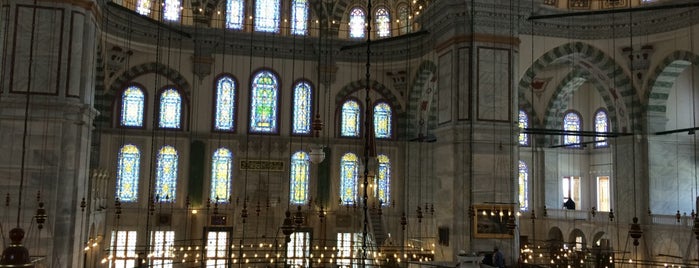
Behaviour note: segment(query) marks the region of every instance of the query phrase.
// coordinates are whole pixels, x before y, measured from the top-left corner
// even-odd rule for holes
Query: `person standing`
[[[497,246],[494,247],[493,258],[493,266],[500,268],[505,268],[505,263],[504,256]]]

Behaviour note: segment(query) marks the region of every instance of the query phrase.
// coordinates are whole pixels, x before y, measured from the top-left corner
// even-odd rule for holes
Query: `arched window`
[[[566,113],[564,117],[563,124],[564,131],[579,131],[582,129],[581,116],[576,112],[572,111],[567,113]],[[580,146],[581,139],[580,135],[574,134],[576,135],[564,135],[564,145],[573,144],[567,147],[571,148],[578,148],[582,147]]]
[[[168,21],[179,21],[180,17],[181,8],[181,4],[180,0],[164,0],[163,11],[163,20]]]
[[[126,127],[143,127],[144,110],[145,102],[145,96],[143,90],[137,86],[131,86],[122,92],[121,107],[121,114],[120,125]]]
[[[226,11],[226,28],[231,29],[239,30],[243,29],[244,23],[244,0],[227,0]]]
[[[349,38],[365,38],[365,22],[366,24],[365,14],[364,10],[358,7],[354,7],[350,12],[349,17]]]
[[[223,148],[219,148],[214,153],[212,159],[211,182],[210,200],[221,203],[225,203],[229,202],[231,190],[232,172],[233,156],[230,150]]]
[[[374,107],[374,122],[375,138],[390,138],[392,133],[391,128],[392,127],[391,122],[391,117],[392,115],[391,108],[388,104],[384,102],[379,102]]]
[[[519,138],[519,145],[522,146],[529,146],[529,135],[521,132],[525,129],[529,127],[529,119],[527,113],[523,110],[519,110],[518,119],[520,131]]]
[[[377,36],[380,38],[390,37],[391,35],[391,25],[390,16],[388,11],[385,7],[381,7],[376,10],[375,17],[376,28],[377,32]]]
[[[306,35],[308,26],[308,0],[293,0],[292,4],[291,19],[291,34],[296,35]]]
[[[310,159],[308,153],[301,151],[297,151],[291,158],[290,192],[290,204],[302,205],[308,202]]]
[[[341,111],[341,137],[359,137],[360,131],[360,108],[358,102],[354,100],[346,100],[342,106]]]
[[[518,185],[519,201],[520,210],[528,210],[528,169],[527,164],[520,160],[519,163]]]
[[[263,32],[279,33],[280,17],[280,0],[256,0],[255,13],[255,23],[254,27],[255,31]]]
[[[410,21],[410,13],[408,9],[408,5],[407,4],[403,4],[398,7],[398,14],[400,29],[400,33],[402,34],[406,34],[412,31]]]
[[[603,109],[599,109],[595,115],[595,132],[602,133],[609,132],[609,128],[607,112]],[[598,142],[594,143],[596,148],[608,147],[607,137],[597,137],[594,139]]]
[[[357,193],[358,167],[359,166],[358,159],[356,155],[352,153],[347,153],[342,156],[340,166],[341,167],[340,174],[340,197],[342,205],[354,205],[356,201]]]
[[[160,98],[159,117],[159,127],[169,129],[177,129],[181,128],[181,119],[182,99],[180,94],[177,90],[173,88],[165,89],[161,94]]]
[[[222,76],[217,80],[216,87],[216,92],[214,108],[214,129],[220,131],[235,131],[236,105],[236,91],[237,87],[236,82],[231,76]]]
[[[152,4],[151,0],[139,0],[137,1],[136,12],[139,14],[145,16],[149,16],[151,12],[151,8]]]
[[[385,155],[377,155],[378,167],[378,173],[376,190],[378,191],[376,195],[381,203],[381,205],[385,207],[390,205],[390,191],[391,171],[390,162],[389,158]]]
[[[311,112],[312,102],[312,89],[308,82],[299,82],[294,86],[293,93],[292,118],[292,134],[310,134],[311,130],[312,110]]]
[[[175,148],[171,146],[165,146],[160,149],[157,158],[156,183],[156,197],[158,202],[175,202],[178,168],[178,154]]]
[[[256,73],[252,81],[251,91],[249,126],[249,131],[253,133],[277,133],[277,129],[278,82],[276,75],[269,71],[264,70]]]
[[[129,144],[122,146],[118,156],[116,196],[122,202],[136,202],[137,200],[140,166],[140,151],[136,146]]]

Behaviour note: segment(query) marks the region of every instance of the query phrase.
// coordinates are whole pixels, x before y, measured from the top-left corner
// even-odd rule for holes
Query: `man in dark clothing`
[[[505,263],[504,256],[501,251],[500,253],[498,246],[494,247],[493,258],[493,266],[500,268],[505,268]]]
[[[572,198],[568,198],[568,199],[564,204],[564,208],[568,209],[569,210],[575,210],[575,203]]]

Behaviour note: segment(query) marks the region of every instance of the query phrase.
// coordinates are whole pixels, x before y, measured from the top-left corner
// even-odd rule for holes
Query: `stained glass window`
[[[280,16],[280,0],[256,0],[255,19],[255,31],[262,32],[270,32],[277,33],[279,32]]]
[[[577,112],[569,112],[564,115],[563,126],[565,131],[581,131],[581,118]],[[568,147],[575,148],[579,148],[582,146],[579,144],[581,140],[580,136],[576,134],[577,135],[564,135],[564,144],[573,144]]]
[[[291,23],[291,34],[296,35],[306,35],[308,26],[308,0],[295,0],[292,2]]]
[[[180,17],[181,7],[181,5],[180,0],[164,0],[163,13],[163,19],[167,21],[178,21]]]
[[[157,159],[156,182],[156,197],[158,202],[174,202],[175,198],[177,181],[178,167],[178,154],[174,147],[170,146],[164,146],[159,151]]]
[[[528,169],[527,164],[520,160],[519,163],[519,171],[518,175],[519,185],[518,189],[519,197],[519,202],[520,210],[528,210]]]
[[[391,138],[391,108],[388,104],[384,102],[380,102],[374,106],[374,122],[375,138]]]
[[[226,7],[226,28],[239,30],[243,29],[244,23],[244,0],[228,0]]]
[[[229,233],[224,231],[208,231],[207,234],[207,245],[205,249],[206,251],[206,267],[215,268],[228,268],[228,259],[233,257],[228,255],[228,239]]]
[[[528,146],[529,144],[529,135],[524,133],[520,133],[525,129],[528,128],[528,117],[527,113],[523,110],[519,110],[518,119],[520,131],[519,138],[519,145],[524,146]]]
[[[144,108],[145,98],[144,93],[141,88],[135,86],[131,86],[124,90],[122,95],[121,118],[121,126],[132,127],[143,127],[143,122]]]
[[[263,70],[257,73],[252,80],[250,114],[250,132],[259,133],[277,133],[277,115],[278,93],[278,79],[272,72]]]
[[[411,27],[409,14],[408,5],[404,4],[398,7],[398,14],[400,29],[400,33],[402,34],[406,34],[412,31]]]
[[[385,155],[377,155],[378,165],[378,171],[377,186],[376,188],[377,192],[377,196],[382,206],[390,206],[390,183],[391,171],[390,162],[389,158]]]
[[[175,238],[175,231],[151,231],[151,248],[152,246],[150,261],[151,259],[151,267],[166,268],[173,268],[173,259],[174,255],[173,250]]]
[[[214,125],[215,130],[224,131],[235,131],[235,121],[236,113],[235,115],[236,93],[236,82],[231,76],[224,76],[219,78],[216,85],[216,96],[214,118],[215,116]]]
[[[350,12],[349,19],[349,38],[365,38],[365,22],[366,24],[365,14],[364,10],[358,7],[354,7]]]
[[[137,201],[140,164],[140,151],[136,146],[129,144],[122,146],[118,158],[117,178],[116,179],[117,183],[116,196],[122,202],[135,202]]]
[[[212,201],[216,201],[220,203],[226,203],[229,201],[231,189],[232,172],[233,156],[229,149],[224,148],[220,148],[214,152],[212,159],[211,186],[210,198]]]
[[[161,94],[160,99],[160,108],[159,127],[162,128],[179,129],[181,125],[181,113],[182,101],[180,93],[175,89],[172,88],[164,90]]]
[[[340,184],[340,193],[341,203],[344,205],[354,205],[356,201],[357,192],[358,170],[358,159],[356,155],[352,153],[347,153],[342,156],[340,166],[341,169],[340,174],[341,181]]]
[[[376,28],[378,37],[382,38],[391,36],[391,25],[390,16],[388,11],[385,7],[381,7],[376,10],[375,16],[376,24]]]
[[[145,16],[149,16],[151,11],[151,7],[152,3],[151,0],[139,0],[137,1],[136,12],[139,14]]]
[[[341,116],[341,136],[346,137],[359,137],[360,131],[360,110],[358,102],[354,100],[348,100],[342,105]]]
[[[291,158],[290,171],[291,171],[290,186],[290,202],[293,204],[302,205],[307,203],[308,199],[309,174],[310,166],[310,160],[309,156],[306,152],[300,151],[294,154]]]
[[[307,82],[299,82],[294,86],[292,114],[293,116],[293,128],[292,130],[293,134],[309,134],[311,130],[311,122],[312,90],[310,86]]]
[[[137,231],[112,231],[111,236],[110,246],[112,247],[112,258],[110,264],[110,268],[130,268],[136,266],[136,258],[137,256],[135,248],[136,248],[136,243]]]
[[[602,133],[609,132],[609,126],[608,121],[607,114],[605,110],[601,109],[595,115],[595,132]],[[599,148],[608,146],[607,138],[605,137],[597,137],[594,139],[598,142],[595,143],[595,147]]]

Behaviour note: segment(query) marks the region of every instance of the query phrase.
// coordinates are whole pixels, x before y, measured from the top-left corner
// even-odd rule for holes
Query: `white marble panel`
[[[510,87],[511,67],[510,51],[504,49],[478,48],[478,72],[477,117],[479,120],[498,121],[510,121]]]
[[[63,10],[56,8],[30,7],[18,6],[17,23],[14,33],[16,37],[14,50],[12,86],[12,92],[26,92],[31,77],[31,92],[43,94],[58,94],[60,71],[62,65],[61,54],[61,45],[63,25]]]
[[[452,71],[453,65],[452,50],[440,56],[438,60],[438,123],[441,124],[451,122],[452,118],[452,78],[453,80]]]
[[[84,63],[82,58],[84,54],[83,46],[87,44],[83,39],[84,33],[85,17],[82,13],[72,12],[71,22],[72,26],[70,39],[68,45],[70,50],[69,59],[69,63],[67,67],[68,77],[67,75],[66,90],[66,96],[77,97],[80,95],[81,78],[84,72],[91,73],[90,70],[85,70],[82,68]]]
[[[458,106],[458,120],[468,120],[470,115],[470,91],[471,87],[470,66],[470,55],[471,51],[470,48],[460,48],[458,51],[458,59],[457,63],[458,75],[457,80],[458,78],[457,88],[458,86],[458,94],[457,98]]]

